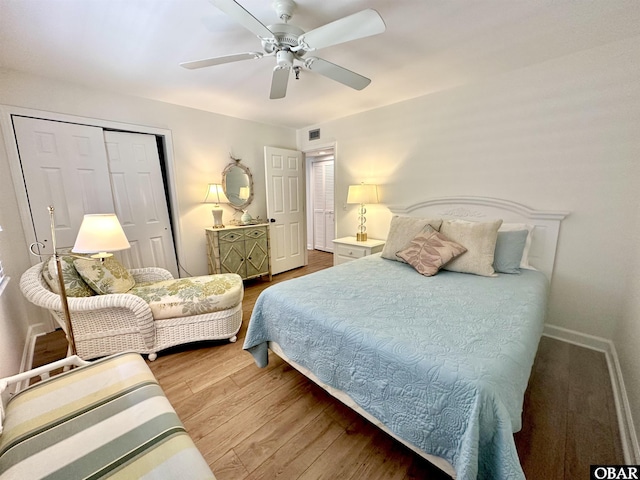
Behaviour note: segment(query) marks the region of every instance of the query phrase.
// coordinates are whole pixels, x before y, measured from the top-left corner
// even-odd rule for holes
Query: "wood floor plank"
[[[333,480],[337,478],[346,479],[350,479],[362,467],[363,457],[360,453],[369,446],[375,427],[364,419],[360,419],[343,432],[317,459],[313,464],[298,477],[301,480]]]
[[[265,375],[255,382],[240,389],[232,395],[213,398],[197,412],[182,422],[196,441],[204,438],[221,424],[241,413],[254,410],[254,406],[258,405],[261,399],[272,394],[279,389],[286,389],[290,383],[296,381],[296,371],[285,365],[281,365],[269,371],[269,375]]]
[[[230,374],[230,378],[240,387],[245,386],[264,375],[266,370],[262,368],[257,368],[254,363],[251,367],[244,368]],[[284,361],[279,357],[271,352],[269,352],[268,359],[268,366],[271,368],[284,364]],[[245,353],[246,356],[250,357],[250,353]]]
[[[592,378],[605,378],[608,374],[608,368],[605,360],[601,353],[571,345],[571,351],[567,432],[567,449],[565,463],[565,468],[568,476],[572,478],[587,478],[589,474],[589,464],[615,464],[616,459],[620,457],[622,452],[615,452],[615,444],[612,440],[615,434],[609,426],[608,404],[611,393],[610,382],[598,385],[593,383]],[[603,445],[597,452],[593,452],[592,443]]]
[[[239,371],[248,366],[255,367],[255,363],[252,357],[248,354],[243,354],[243,352],[239,352],[227,360],[217,362],[218,367],[213,370],[203,362],[194,372],[190,372],[187,383],[192,391],[196,393]]]
[[[255,431],[248,437],[233,448],[243,460],[244,464],[248,471],[254,471],[262,463],[302,430],[306,429],[326,408],[329,395],[304,377],[303,381],[307,384],[308,390],[306,394],[301,395],[288,408],[284,409]],[[295,422],[291,423],[291,418],[296,418]]]
[[[234,450],[230,450],[225,454],[210,464],[210,468],[215,472],[216,480],[236,480],[244,478],[249,474],[239,457]],[[185,479],[187,476],[188,472],[185,472]]]
[[[362,450],[354,460],[358,467],[353,473],[350,478],[354,480],[362,479],[375,480],[402,480],[406,477],[408,468],[410,464],[410,455],[403,449],[401,445],[383,432],[374,430],[367,449]]]
[[[528,389],[525,397],[522,430],[514,435],[525,477],[533,479],[564,479],[566,444],[567,413],[568,405],[569,365],[571,353],[570,345],[543,337],[539,346],[537,358],[532,371]]]
[[[260,465],[248,476],[246,480],[298,479],[309,467],[340,435],[344,434],[344,429],[331,417],[323,411],[316,419],[304,429],[300,431]]]
[[[174,408],[184,423],[193,416],[203,411],[203,406],[211,404],[211,399],[221,399],[233,396],[238,392],[239,388],[232,379],[227,377],[212,385],[196,393],[192,393],[185,381],[177,385],[185,385],[185,391],[178,399],[176,394],[173,393],[175,389],[172,385],[168,387],[169,391],[167,395]],[[160,383],[166,393],[167,391],[162,383]]]
[[[203,447],[202,453],[208,461],[213,461],[230,449],[235,448],[242,442],[252,436],[262,427],[270,422],[280,414],[290,409],[301,397],[309,393],[309,384],[299,377],[295,377],[289,382],[275,389],[255,402],[254,408],[242,412],[223,421],[219,421],[215,427],[207,433],[200,443]]]

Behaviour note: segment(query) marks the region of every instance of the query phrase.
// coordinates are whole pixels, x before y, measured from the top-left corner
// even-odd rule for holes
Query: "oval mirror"
[[[232,157],[234,161],[225,168],[222,175],[222,186],[231,206],[238,210],[244,210],[251,204],[253,197],[253,180],[250,170],[245,166],[240,163],[240,159],[236,159]]]

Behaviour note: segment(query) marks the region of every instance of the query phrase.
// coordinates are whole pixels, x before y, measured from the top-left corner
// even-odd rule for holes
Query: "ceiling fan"
[[[181,63],[182,68],[195,69],[250,59],[259,59],[266,56],[275,56],[276,62],[273,72],[270,94],[270,99],[285,98],[289,75],[293,71],[297,80],[303,67],[357,90],[361,90],[370,84],[371,80],[361,75],[325,60],[314,56],[307,56],[308,53],[319,49],[382,33],[386,29],[385,24],[378,12],[372,9],[366,9],[307,32],[296,26],[288,23],[296,6],[294,0],[275,0],[273,6],[282,23],[266,26],[258,20],[240,4],[233,0],[210,0],[211,3],[261,39],[263,51],[246,52]]]

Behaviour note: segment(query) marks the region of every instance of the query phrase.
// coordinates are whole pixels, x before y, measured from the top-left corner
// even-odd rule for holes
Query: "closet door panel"
[[[165,196],[159,157],[155,137],[151,135],[121,132],[105,131],[104,135],[113,190],[115,211],[121,221],[124,230],[130,242],[136,242],[135,254],[129,259],[123,256],[123,263],[130,268],[142,266],[155,266],[165,268],[178,278],[177,264],[168,209]]]
[[[75,241],[84,213],[110,213],[114,211],[102,128],[16,116],[12,118],[24,180],[27,189],[30,209],[37,240],[46,246],[40,252],[44,254],[53,254],[48,206],[53,205],[56,227],[57,248],[71,248]]]

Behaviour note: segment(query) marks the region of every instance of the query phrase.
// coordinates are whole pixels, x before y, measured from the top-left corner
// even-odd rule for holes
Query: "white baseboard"
[[[580,346],[603,352],[607,362],[613,393],[621,438],[625,464],[635,465],[640,462],[640,447],[632,416],[631,410],[617,353],[614,343],[610,340],[582,333],[552,325],[545,324],[543,335]]]

